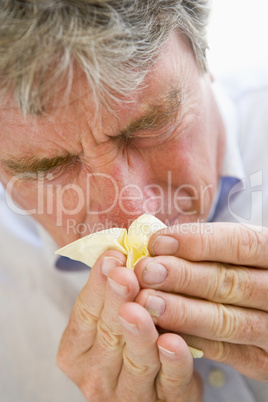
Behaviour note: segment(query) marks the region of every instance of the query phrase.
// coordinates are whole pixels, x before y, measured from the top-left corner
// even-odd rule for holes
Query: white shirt
[[[56,270],[54,252],[57,247],[46,233],[29,216],[20,216],[11,211],[6,201],[5,191],[0,187],[0,239],[1,243],[0,266],[0,373],[0,400],[6,402],[83,402],[84,398],[78,389],[56,366],[55,359],[59,342],[77,296],[87,279],[89,271],[67,272]],[[246,190],[237,192],[235,196],[230,198],[230,204],[212,219],[216,221],[230,221],[268,225],[268,159],[266,155],[268,144],[268,75],[265,70],[256,74],[240,74],[232,79],[223,79],[227,94],[216,83],[215,92],[225,122],[227,133],[227,149],[221,175],[245,179]],[[267,402],[268,384],[247,379],[230,367],[204,359],[195,360],[195,366],[203,378],[205,386],[204,402]],[[251,198],[254,203],[251,207]]]

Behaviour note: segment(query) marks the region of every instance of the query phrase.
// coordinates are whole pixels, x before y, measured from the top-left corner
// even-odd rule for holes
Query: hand
[[[97,261],[90,273],[89,280],[79,295],[71,315],[69,323],[63,335],[59,349],[57,360],[59,366],[79,387],[88,401],[99,402],[109,401],[113,402],[159,401],[198,402],[202,400],[201,380],[193,373],[193,361],[185,341],[176,334],[164,334],[160,338],[150,315],[143,307],[133,302],[139,291],[139,284],[133,271],[121,267],[125,266],[125,257],[121,253],[111,250],[102,255]]]
[[[175,226],[159,231],[150,238],[149,246],[150,254],[156,257],[141,260],[135,269],[141,287],[145,288],[139,294],[136,301],[147,308],[157,325],[165,330],[180,333],[189,345],[204,351],[204,357],[231,365],[241,373],[257,380],[268,381],[268,229],[264,228],[261,233],[260,228],[228,223],[203,224],[203,233],[196,233],[196,224],[182,227]]]

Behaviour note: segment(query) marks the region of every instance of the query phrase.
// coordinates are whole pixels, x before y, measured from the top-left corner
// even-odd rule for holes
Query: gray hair
[[[152,64],[157,58],[170,32],[176,28],[184,33],[190,42],[198,65],[201,71],[206,71],[206,28],[210,7],[210,0],[1,0],[0,11],[0,86],[2,93],[13,92],[23,113],[42,113],[44,108],[57,84],[67,78],[67,82],[71,85],[74,65],[80,66],[86,74],[90,86],[96,97],[117,99],[126,95],[141,85]]]

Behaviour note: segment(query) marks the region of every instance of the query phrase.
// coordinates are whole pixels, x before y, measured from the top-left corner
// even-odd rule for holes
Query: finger
[[[117,383],[122,364],[122,354],[124,343],[124,339],[122,335],[122,325],[119,320],[118,313],[119,307],[124,303],[134,300],[139,290],[139,285],[136,277],[133,271],[125,268],[115,268],[109,273],[104,305],[97,327],[97,331],[96,338],[88,356],[89,361],[87,366],[91,366],[90,361],[98,361],[98,365],[101,369],[100,374],[102,378],[102,383],[105,389],[114,389]]]
[[[137,401],[152,401],[156,400],[155,379],[160,367],[157,345],[158,334],[149,313],[143,308],[136,303],[128,303],[122,305],[119,310],[119,313],[123,328],[125,341],[126,341],[123,354],[124,363],[120,374],[118,386],[118,400],[132,400],[133,390],[135,390],[135,396]]]
[[[88,281],[80,293],[77,299],[69,320],[67,327],[62,337],[57,358],[57,362],[63,371],[75,357],[80,355],[87,351],[92,346],[96,333],[97,322],[100,316],[104,303],[107,278],[106,274],[113,268],[119,266],[123,266],[126,260],[124,255],[117,251],[110,250],[102,255],[97,261],[90,273]]]
[[[161,327],[167,330],[198,336],[207,339],[241,344],[254,345],[262,348],[268,351],[268,342],[267,338],[268,324],[267,313],[256,310],[224,305],[217,303],[175,295],[158,291],[144,289],[139,294],[136,301],[147,309],[153,317],[155,323]]]
[[[202,401],[202,382],[199,376],[194,374],[193,363],[193,359],[187,345],[183,339],[175,334],[167,333],[160,336],[158,340],[159,353],[161,364],[161,368],[157,380],[157,386],[158,396],[161,400],[183,402],[195,402]]]
[[[141,287],[159,289],[163,291],[177,293],[209,300],[215,302],[259,309],[266,311],[268,310],[268,276],[266,270],[242,267],[222,263],[208,262],[192,262],[177,257],[169,256],[161,256],[152,258],[144,258],[135,266],[135,272],[137,276]]]
[[[204,357],[211,360],[230,365],[239,372],[247,377],[255,379],[259,381],[268,381],[268,355],[266,351],[258,347],[246,345],[237,345],[230,343],[213,341],[189,335],[181,334],[181,335],[186,342],[194,347],[202,349],[204,352]]]
[[[255,226],[230,223],[202,223],[202,229],[196,230],[196,223],[189,223],[166,228],[152,235],[149,242],[149,250],[151,255],[172,255],[192,261],[219,261],[239,265],[254,266],[267,268],[268,252],[268,228],[260,228]]]

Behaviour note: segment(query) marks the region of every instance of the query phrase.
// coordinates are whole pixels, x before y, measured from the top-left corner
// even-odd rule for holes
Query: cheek
[[[199,172],[197,147],[196,147],[193,139],[187,134],[182,138],[176,138],[170,141],[161,148],[158,153],[157,157],[154,162],[155,168],[161,171],[167,175],[167,171],[174,172],[173,177],[176,177],[176,184],[180,185],[183,184],[189,184],[195,182],[198,176]]]
[[[207,145],[204,133],[200,131],[198,124],[192,124],[184,133],[183,137],[172,140],[161,149],[155,164],[155,168],[158,172],[163,182],[170,178],[172,190],[172,200],[176,200],[177,209],[181,211],[195,211],[204,219],[208,213],[214,196],[217,190],[217,165],[215,162],[215,156],[212,150]],[[186,215],[185,220],[190,219],[191,215]]]
[[[23,182],[17,178],[13,177],[5,182],[6,189],[12,200],[9,205],[14,211],[19,213],[19,209],[21,208],[38,221],[47,220],[53,220],[57,226],[61,226],[63,224],[64,216],[74,215],[83,210],[84,206],[84,198],[82,189],[72,184],[63,186],[59,185],[46,184],[41,181],[39,183]],[[15,206],[17,203],[19,207]]]
[[[27,210],[35,208],[37,203],[38,197],[38,193],[36,189],[30,183],[24,182],[23,183],[16,177],[12,177],[5,174],[1,174],[1,180],[8,194],[12,199],[12,200],[23,208]]]
[[[46,185],[42,184],[23,183],[19,182],[17,178],[13,178],[6,182],[7,190],[12,198],[9,203],[10,208],[14,213],[25,215],[25,212],[41,224],[54,239],[56,243],[60,246],[64,245],[79,238],[81,234],[83,235],[87,233],[78,231],[76,226],[85,220],[85,199],[83,190],[73,186],[55,185],[50,184]],[[81,230],[88,232],[88,228],[83,226]]]
[[[183,144],[181,148],[180,156],[182,157],[189,172],[190,172],[203,181],[208,182],[214,181],[217,176],[217,137],[216,126],[213,121],[205,116],[205,109],[203,118],[196,116],[192,121],[188,128],[186,136],[182,142]]]

